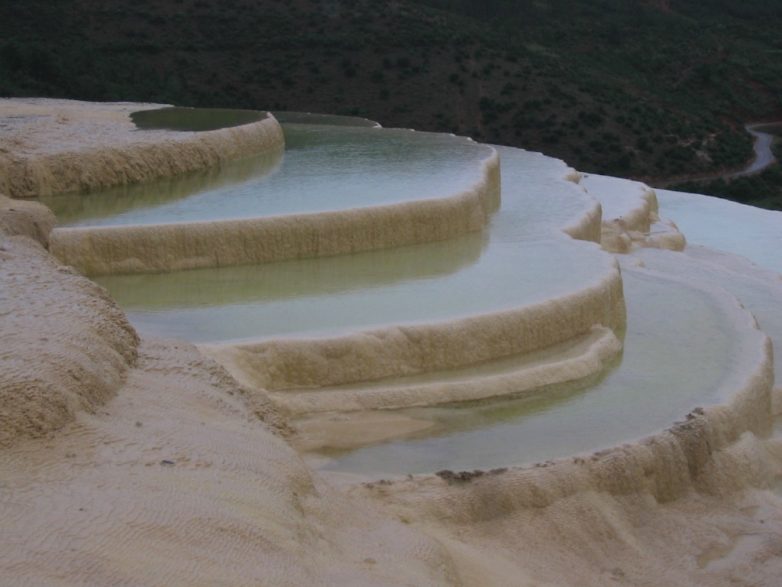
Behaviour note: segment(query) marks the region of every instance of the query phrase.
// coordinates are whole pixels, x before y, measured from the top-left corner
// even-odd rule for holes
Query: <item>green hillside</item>
[[[367,116],[387,125],[468,134],[479,140],[520,146],[563,158],[579,169],[647,179],[681,177],[691,173],[740,167],[751,155],[751,142],[742,129],[743,122],[782,119],[782,0],[672,0],[443,0],[375,2],[364,0],[109,0],[5,0],[0,6],[0,96],[38,95],[100,100],[141,100],[193,105],[317,111]]]

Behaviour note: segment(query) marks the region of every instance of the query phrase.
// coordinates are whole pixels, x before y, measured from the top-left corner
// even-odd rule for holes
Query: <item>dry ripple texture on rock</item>
[[[72,419],[77,410],[93,410],[112,396],[120,385],[127,370],[135,362],[138,337],[122,312],[102,288],[54,260],[39,244],[24,236],[14,236],[0,240],[0,407],[0,447],[9,445],[25,437],[38,437],[57,429]]]

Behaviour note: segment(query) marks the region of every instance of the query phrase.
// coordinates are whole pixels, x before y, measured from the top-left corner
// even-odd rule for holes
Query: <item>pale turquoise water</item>
[[[578,187],[560,179],[567,169],[561,162],[515,149],[501,148],[502,161],[503,203],[487,231],[443,242],[331,258],[309,259],[246,267],[210,269],[162,274],[102,277],[97,279],[127,311],[132,322],[144,333],[179,337],[196,342],[214,342],[241,339],[336,334],[394,324],[431,322],[512,308],[566,294],[595,282],[611,270],[612,258],[598,250],[597,245],[573,242],[559,233],[559,228],[592,204]]]
[[[390,325],[435,322],[512,308],[566,294],[589,283],[610,270],[610,261],[591,246],[574,248],[563,240],[527,243],[523,248],[502,243],[483,244],[479,236],[442,243],[340,257],[305,260],[243,268],[212,269],[156,275],[102,277],[98,279],[127,312],[132,323],[143,333],[184,338],[198,343],[253,338],[333,335]]]
[[[637,257],[641,258],[647,267],[674,275],[685,275],[711,288],[722,288],[736,296],[747,309],[758,319],[761,329],[766,333],[779,337],[782,344],[782,280],[782,276],[776,280],[770,280],[739,273],[720,266],[720,257],[715,257],[713,262],[709,262],[710,257],[706,254],[700,254],[695,258],[685,254],[684,255],[656,249],[644,249],[636,253]],[[782,359],[782,353],[778,353],[780,359]]]
[[[165,196],[156,201],[154,196],[160,191],[155,184],[146,184],[148,199],[143,206],[128,207],[121,193],[111,190],[90,194],[90,200],[102,202],[99,215],[86,205],[81,208],[57,206],[54,198],[45,200],[58,208],[60,223],[69,226],[93,226],[166,223],[243,218],[338,210],[379,205],[411,200],[450,196],[475,184],[482,178],[483,162],[490,154],[490,148],[459,137],[397,129],[287,124],[285,130],[286,148],[281,160],[272,172],[254,174],[239,182],[205,186],[174,199]],[[117,213],[105,214],[114,205]],[[177,180],[167,180],[167,184],[176,185]]]
[[[656,190],[662,216],[673,219],[687,238],[688,243],[702,245],[744,256],[760,266],[782,274],[782,212],[765,210],[713,197],[659,189]]]
[[[700,291],[634,271],[624,271],[628,312],[624,354],[620,364],[595,386],[585,390],[565,390],[529,399],[403,411],[409,416],[438,421],[435,434],[422,434],[417,438],[380,444],[353,451],[326,464],[324,469],[372,475],[432,472],[443,469],[464,470],[527,464],[597,450],[640,438],[667,427],[697,406],[713,403],[719,398],[722,381],[735,379],[746,359],[746,350],[727,326],[722,309]]]
[[[147,213],[157,207],[185,200],[190,197],[205,192],[216,192],[235,189],[242,184],[262,181],[263,177],[276,171],[282,162],[283,154],[281,150],[273,153],[239,159],[219,166],[181,176],[144,183],[123,185],[103,190],[84,193],[72,193],[39,197],[40,201],[52,209],[61,225],[77,225],[81,223],[98,223],[102,220],[138,212]]]
[[[782,382],[782,276],[776,279],[734,271],[721,265],[719,256],[713,256],[708,249],[692,251],[688,254],[683,255],[655,249],[646,249],[636,253],[649,268],[675,275],[685,275],[711,288],[721,288],[736,296],[745,308],[753,314],[758,322],[761,330],[771,338],[775,350],[774,357],[776,380]]]
[[[686,235],[689,245],[701,245],[709,248],[702,250],[691,250],[690,254],[698,259],[673,259],[661,252],[643,251],[643,257],[650,265],[669,272],[682,271],[681,266],[686,263],[686,272],[715,287],[722,287],[737,296],[758,321],[762,330],[771,338],[774,348],[776,386],[780,385],[782,370],[782,212],[765,210],[709,196],[656,189],[663,215],[673,218]],[[761,268],[781,274],[779,279],[765,279],[720,268],[720,258],[714,258],[710,248],[742,256]]]
[[[564,237],[561,230],[590,209],[594,201],[582,188],[571,182],[562,180],[570,168],[561,161],[536,153],[508,147],[496,146],[501,161],[502,203],[500,212],[493,217],[490,228],[492,241],[511,243]]]

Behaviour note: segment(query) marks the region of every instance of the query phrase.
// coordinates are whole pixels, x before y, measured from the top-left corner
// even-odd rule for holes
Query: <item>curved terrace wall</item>
[[[586,334],[597,324],[618,330],[625,324],[625,309],[621,276],[618,266],[614,266],[591,285],[570,294],[520,308],[433,324],[389,327],[328,339],[283,339],[231,345],[202,345],[202,350],[216,358],[239,380],[252,387],[273,390],[319,387],[448,369],[537,350]]]
[[[576,496],[598,492],[614,496],[647,495],[662,504],[684,496],[693,489],[708,493],[724,492],[769,482],[751,463],[733,459],[729,453],[747,433],[759,438],[767,438],[772,426],[771,400],[774,377],[771,341],[758,329],[754,318],[742,308],[744,327],[751,332],[753,363],[725,394],[721,403],[693,410],[685,419],[650,437],[586,455],[582,455],[530,467],[462,474],[449,472],[384,483],[382,493],[399,507],[411,509],[437,523],[459,525],[484,523],[524,510],[539,510]],[[376,488],[370,484],[355,491],[372,493]]]
[[[685,248],[686,240],[672,221],[660,219],[657,197],[654,190],[642,182],[592,174],[582,176],[581,185],[602,203],[603,215],[600,242],[605,250],[616,253],[628,253],[634,246],[658,248],[680,251]]]
[[[152,225],[72,228],[60,228],[53,231],[51,250],[57,257],[88,275],[154,272],[268,262],[309,257],[328,256],[441,240],[484,228],[490,213],[499,205],[500,193],[499,156],[493,152],[484,162],[481,180],[464,191],[441,198],[340,211],[224,221]]]
[[[611,329],[598,325],[588,334],[566,343],[545,349],[535,359],[525,361],[516,368],[492,375],[449,377],[450,371],[436,372],[442,379],[419,383],[407,383],[403,380],[380,381],[376,386],[364,384],[358,388],[354,386],[323,388],[312,390],[270,392],[272,399],[283,405],[290,414],[297,415],[319,412],[352,411],[376,409],[392,410],[489,399],[493,398],[530,396],[566,386],[583,386],[599,377],[622,351],[622,343]],[[530,353],[523,358],[530,359]]]
[[[115,147],[109,143],[82,149],[70,149],[27,156],[0,156],[0,190],[12,197],[20,198],[101,188],[130,183],[149,181],[161,177],[177,175],[201,169],[243,156],[284,148],[284,137],[280,125],[270,114],[262,120],[245,125],[198,133],[159,131],[143,131],[129,139],[126,127],[118,124],[116,132],[126,131],[125,140]]]
[[[576,218],[570,223],[562,228],[562,232],[574,239],[599,243],[601,242],[602,221],[602,208],[599,202],[595,200],[594,204],[580,216]]]

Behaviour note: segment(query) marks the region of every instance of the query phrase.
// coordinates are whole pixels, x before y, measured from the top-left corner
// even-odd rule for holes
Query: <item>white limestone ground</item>
[[[215,364],[184,343],[136,339],[120,311],[98,288],[55,262],[31,236],[45,241],[47,221],[45,210],[17,210],[13,201],[0,212],[3,281],[0,314],[2,369],[3,421],[24,423],[0,445],[0,516],[4,520],[0,567],[2,580],[15,585],[133,584],[156,585],[633,585],[776,585],[782,572],[782,501],[770,490],[782,477],[782,446],[770,434],[772,374],[770,347],[759,330],[754,337],[757,358],[721,405],[687,415],[687,420],[640,443],[538,467],[473,474],[448,473],[338,488],[307,468],[284,439],[285,419],[261,393],[248,393]],[[736,310],[737,327],[754,329],[750,315]],[[656,270],[682,270],[666,256]],[[54,418],[44,409],[56,398],[63,398]],[[636,263],[650,263],[651,254],[639,250]]]
[[[280,126],[272,116],[253,124],[201,133],[165,131],[138,131],[128,116],[133,111],[157,108],[161,105],[120,103],[97,104],[62,100],[28,99],[0,99],[3,132],[0,136],[0,191],[11,197],[23,197],[76,191],[150,180],[197,170],[245,155],[282,148],[284,140]]]

